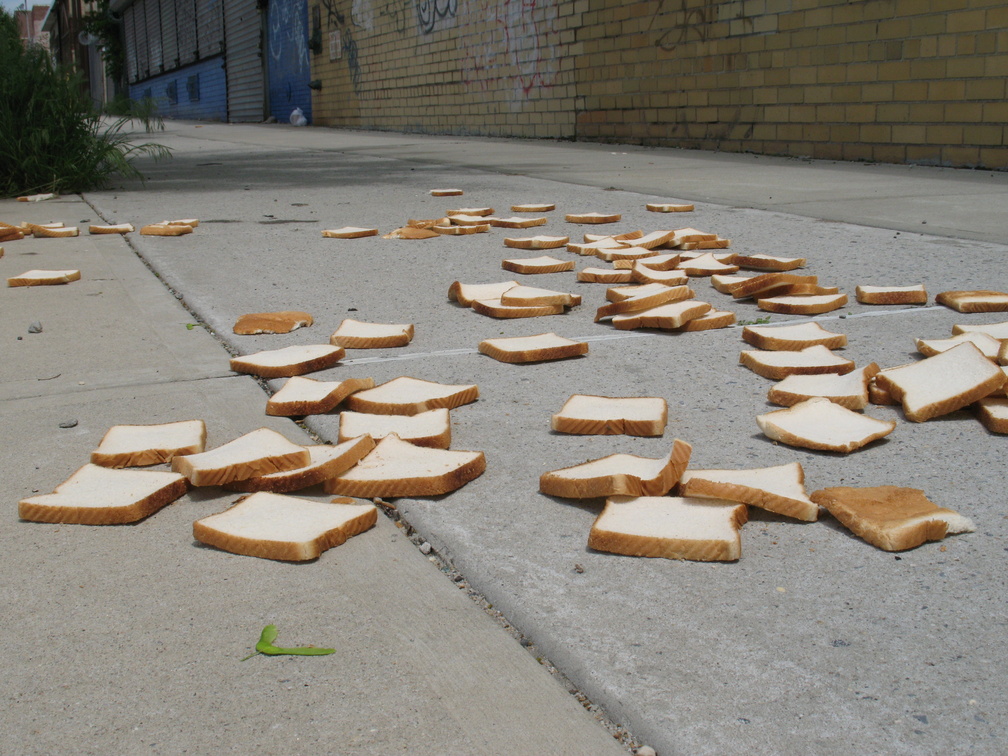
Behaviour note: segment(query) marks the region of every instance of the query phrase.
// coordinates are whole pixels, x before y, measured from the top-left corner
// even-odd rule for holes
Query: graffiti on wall
[[[659,0],[649,25],[649,30],[659,32],[654,44],[661,49],[671,53],[679,45],[690,41],[703,42],[707,40],[710,27],[717,19],[717,0],[682,0]]]
[[[459,12],[459,26],[458,43],[461,55],[461,77],[466,87],[476,91],[504,90],[512,110],[516,110],[536,91],[554,86],[559,72],[560,53],[558,23],[558,0],[466,0]]]
[[[343,58],[346,62],[354,90],[359,93],[362,81],[362,75],[358,53],[358,48],[352,30],[352,23],[348,22],[347,16],[339,7],[340,0],[320,0],[320,4],[326,15],[325,25],[328,31],[339,31],[341,36]],[[355,2],[351,9],[351,14],[360,6]]]
[[[273,65],[277,66],[283,62],[285,68],[293,68],[307,80],[310,72],[310,59],[305,30],[307,26],[307,5],[295,2],[274,2],[269,5],[268,27],[268,49]]]
[[[457,17],[458,5],[458,0],[416,0],[416,9],[419,28],[422,33],[429,34],[438,29],[450,28],[454,23]]]

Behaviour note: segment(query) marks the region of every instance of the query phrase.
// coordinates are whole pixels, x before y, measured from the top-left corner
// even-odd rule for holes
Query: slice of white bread
[[[1008,293],[1004,292],[984,290],[944,291],[937,295],[936,302],[960,312],[966,313],[985,312],[997,312],[1008,311]]]
[[[498,299],[505,291],[519,285],[517,281],[511,281],[483,284],[464,284],[458,281],[452,283],[448,291],[448,297],[450,301],[455,301],[464,306],[470,306],[474,300],[489,300]]]
[[[368,323],[350,319],[344,319],[330,338],[330,344],[346,348],[364,349],[401,347],[409,344],[414,337],[414,324],[386,324]]]
[[[810,522],[818,519],[818,507],[807,495],[804,484],[804,470],[798,461],[788,464],[764,468],[746,469],[689,469],[684,472],[679,484],[679,492],[685,497],[712,498],[743,503],[800,520]]]
[[[730,274],[739,271],[739,265],[725,263],[717,260],[712,253],[707,253],[690,260],[681,260],[677,268],[692,277],[699,277],[710,276],[716,274]]]
[[[491,227],[489,223],[484,223],[479,225],[438,225],[431,227],[431,230],[440,235],[449,235],[454,236],[471,235],[488,232]]]
[[[713,241],[718,239],[717,233],[704,232],[690,227],[676,230],[676,235],[669,241],[668,246],[679,245],[690,242]]]
[[[584,355],[588,353],[588,343],[564,338],[551,332],[530,336],[487,339],[479,343],[478,351],[504,363],[526,363],[565,359]]]
[[[611,284],[629,283],[633,280],[632,269],[609,269],[592,267],[588,267],[578,272],[577,277],[577,281],[582,282]]]
[[[757,299],[757,305],[760,309],[765,311],[784,314],[807,315],[820,314],[838,309],[848,303],[847,294],[831,294],[782,296]]]
[[[574,213],[565,215],[565,220],[570,223],[587,224],[601,224],[618,222],[622,217],[620,213],[608,213],[592,212],[590,213]]]
[[[476,300],[470,305],[474,312],[490,317],[501,319],[511,319],[560,315],[566,311],[565,306],[561,304],[537,305],[520,306],[516,305],[505,305],[499,299]]]
[[[545,225],[549,220],[544,216],[523,218],[519,216],[513,216],[506,218],[490,218],[490,224],[495,227],[515,229],[521,229],[535,227]]]
[[[741,350],[739,362],[762,377],[779,380],[791,375],[808,375],[830,373],[845,375],[855,369],[855,362],[836,355],[825,346],[817,345],[796,351]]]
[[[716,243],[711,241],[706,241],[702,242],[692,242],[687,244],[681,245],[681,261],[692,261],[709,254],[715,260],[720,263],[731,265],[735,265],[735,259],[738,255],[734,252],[706,252],[705,249],[709,249],[720,248],[717,246],[706,246]]]
[[[981,332],[991,336],[1001,341],[1008,340],[1008,321],[985,324],[957,324],[952,326],[952,334],[955,335],[974,332]]]
[[[206,426],[202,419],[161,424],[145,425],[117,425],[110,428],[103,437],[97,449],[91,453],[91,463],[116,468],[135,466],[147,466],[169,462],[174,456],[198,453],[205,450]]]
[[[667,213],[674,212],[692,212],[696,207],[692,204],[658,203],[646,203],[646,210],[653,212]]]
[[[455,214],[449,213],[448,218],[451,225],[454,226],[468,227],[485,226],[489,227],[493,222],[498,219],[490,216],[480,215],[472,215],[457,213]]]
[[[548,212],[552,211],[556,209],[555,203],[524,203],[511,205],[511,211],[516,213],[523,212],[531,213]]]
[[[576,263],[572,260],[563,261],[549,256],[542,256],[537,258],[507,259],[502,260],[501,267],[505,270],[525,275],[554,273],[574,270]]]
[[[893,486],[871,487],[832,487],[813,492],[811,498],[856,535],[873,545],[886,551],[902,551],[916,547],[928,541],[937,541],[952,533],[974,532],[975,528],[969,519],[950,509],[937,506],[927,498],[922,490]]]
[[[230,368],[235,372],[250,374],[266,378],[291,377],[330,368],[338,363],[345,355],[344,347],[329,345],[296,345],[274,350],[267,350],[230,359]]]
[[[312,461],[310,454],[305,447],[295,444],[279,433],[268,428],[260,428],[213,449],[196,454],[175,456],[172,460],[172,470],[185,476],[193,486],[223,485],[235,481],[306,466]]]
[[[637,246],[624,246],[624,247],[613,249],[600,249],[595,251],[595,256],[603,261],[613,263],[617,261],[635,261],[648,258],[657,254],[655,251]]]
[[[302,327],[311,326],[314,322],[312,317],[309,313],[300,311],[276,311],[278,312],[251,313],[240,316],[233,326],[233,332],[238,335],[277,334],[285,334]]]
[[[639,496],[660,496],[666,494],[681,477],[688,464],[692,449],[688,443],[675,439],[667,457],[656,459],[626,454],[615,454],[570,467],[544,473],[540,476],[540,490],[543,494],[565,498],[595,498],[618,495]]]
[[[804,266],[807,258],[792,258],[759,254],[752,255],[737,255],[733,263],[744,269],[767,271],[786,271],[796,269]]]
[[[549,305],[561,305],[568,307],[580,305],[581,301],[581,295],[522,285],[518,285],[508,290],[501,295],[500,300],[501,304],[507,307],[527,307]]]
[[[774,385],[768,392],[768,400],[775,404],[788,407],[814,397],[823,397],[850,410],[863,410],[869,402],[869,382],[881,370],[876,363],[871,363],[861,369],[842,375],[835,374],[791,375]]]
[[[683,272],[675,269],[667,270],[658,270],[643,265],[635,264],[631,269],[631,280],[637,283],[644,284],[658,283],[667,286],[674,286],[687,285],[689,281],[689,277]]]
[[[569,241],[569,236],[554,236],[538,235],[531,237],[505,237],[504,242],[505,246],[516,249],[535,250],[553,249],[564,247]],[[505,269],[512,269],[505,267]]]
[[[658,283],[653,283],[642,285],[636,284],[632,285],[612,287],[606,290],[606,299],[610,302],[616,302],[648,296],[652,294],[665,292],[668,287],[664,284]]]
[[[595,241],[587,241],[583,243],[570,242],[565,246],[569,252],[585,256],[594,256],[601,251],[616,249],[622,249],[623,245],[613,237],[604,237]]]
[[[108,234],[124,234],[133,232],[135,229],[131,223],[121,223],[123,224],[105,225],[99,225],[93,224],[89,226],[89,234],[95,235]]]
[[[676,330],[684,327],[691,321],[705,315],[712,309],[711,304],[693,299],[687,299],[682,301],[661,305],[644,311],[627,313],[613,316],[611,322],[615,328],[623,330],[631,330],[639,328],[652,328],[666,330]]]
[[[987,358],[995,362],[1002,345],[1000,340],[981,332],[974,332],[955,335],[944,339],[915,339],[915,344],[918,351],[926,357],[934,356],[966,341],[973,343]]]
[[[741,557],[740,527],[749,519],[745,504],[708,499],[694,499],[679,497],[611,497],[593,524],[589,536],[588,547],[595,550],[632,556],[657,557],[695,561],[734,561]]]
[[[760,349],[784,351],[799,350],[812,346],[821,345],[833,350],[847,345],[847,335],[829,331],[816,322],[800,322],[802,323],[776,326],[747,326],[743,328],[742,339]]]
[[[1002,345],[998,353],[997,360],[997,364],[1004,366],[1008,365],[1008,340],[1005,340]]]
[[[667,422],[667,401],[660,397],[614,397],[574,394],[565,403],[559,412],[551,417],[551,429],[557,432],[579,435],[609,435],[662,436]]]
[[[451,409],[476,401],[479,396],[478,386],[474,384],[450,385],[402,376],[386,382],[374,388],[353,394],[346,401],[347,408],[353,411],[395,415],[414,415],[431,409],[444,408]]]
[[[778,272],[773,272],[751,277],[733,286],[731,293],[734,299],[755,298],[769,296],[785,287],[801,284],[818,285],[818,276]]]
[[[393,434],[381,440],[372,452],[346,473],[323,483],[326,492],[359,497],[437,496],[454,491],[482,474],[486,466],[484,454],[479,451],[444,450],[418,446],[405,441]]]
[[[464,208],[450,209],[445,214],[450,218],[454,216],[469,216],[484,217],[493,215],[494,211],[494,207],[468,207]]]
[[[47,225],[40,225],[30,224],[34,238],[67,238],[80,236],[78,227],[67,227],[51,228]]]
[[[814,397],[786,409],[770,412],[756,417],[756,421],[762,432],[770,439],[796,447],[844,453],[848,453],[886,436],[896,428],[896,421],[880,421],[848,409],[821,397]]]
[[[637,237],[632,239],[620,239],[627,247],[632,246],[653,249],[660,247],[668,243],[676,234],[676,230],[658,230]]]
[[[309,451],[311,461],[304,467],[254,477],[225,484],[228,490],[247,492],[267,491],[275,493],[286,493],[303,489],[340,475],[355,465],[375,447],[375,441],[368,435],[361,435],[334,445],[312,445],[305,447]]]
[[[744,282],[756,277],[756,274],[715,274],[710,277],[711,285],[718,291],[727,295],[733,295],[733,292]]]
[[[902,403],[905,417],[912,422],[922,422],[955,411],[997,391],[1005,384],[1005,374],[971,343],[967,342],[913,364],[881,371],[874,380],[893,397]]]
[[[170,224],[166,222],[159,222],[161,223],[149,224],[141,227],[140,234],[146,236],[169,236],[174,237],[189,234],[193,232],[193,227],[186,224]]]
[[[459,196],[463,195],[463,190],[455,188],[441,188],[439,189],[433,189],[429,190],[430,195],[434,197]]]
[[[979,399],[975,406],[978,418],[991,433],[1008,434],[1008,397],[1002,396],[990,396]]]
[[[644,236],[643,231],[638,230],[628,232],[604,234],[587,232],[583,234],[583,241],[587,243],[604,240],[614,240],[619,242],[636,240]]]
[[[369,228],[348,226],[335,229],[323,230],[321,235],[325,238],[351,239],[362,238],[378,235],[378,228]]]
[[[147,517],[185,494],[188,489],[186,479],[177,473],[166,472],[114,469],[88,463],[75,472],[69,479],[57,486],[53,493],[30,497],[19,502],[18,514],[21,519],[38,522],[103,525],[131,523]]]
[[[611,302],[598,308],[594,317],[595,322],[618,315],[647,310],[663,305],[690,299],[695,296],[695,292],[687,286],[679,286],[669,287],[659,284],[649,284],[638,288],[643,289],[653,286],[657,288],[651,293],[644,293]],[[610,293],[614,290],[610,289]]]
[[[43,270],[33,269],[16,276],[7,279],[7,287],[16,287],[58,285],[80,280],[81,274],[79,270]]]
[[[319,381],[309,378],[291,377],[281,389],[268,400],[266,408],[266,415],[293,417],[328,413],[353,393],[375,387],[374,380],[370,378],[349,378],[342,381]]]
[[[680,330],[686,332],[691,332],[725,328],[732,326],[736,323],[736,317],[733,312],[717,310],[712,308],[698,317],[690,319],[682,326]]]
[[[646,268],[653,271],[661,271],[665,272],[675,270],[681,259],[679,253],[664,253],[634,260],[613,260],[614,267],[618,269]],[[676,271],[680,275],[684,275],[682,271]]]
[[[928,296],[923,284],[905,286],[880,286],[860,285],[856,287],[856,298],[859,303],[872,305],[927,304]]]
[[[260,492],[242,498],[223,512],[193,522],[193,537],[198,541],[230,553],[284,561],[306,561],[318,558],[324,551],[342,544],[349,538],[373,527],[377,521],[377,509],[373,504],[341,503],[328,503],[274,493]]]
[[[439,449],[449,449],[451,440],[450,410],[443,408],[439,408],[412,415],[390,415],[344,411],[340,415],[339,433],[338,440],[343,441],[365,434],[377,441],[395,433],[400,439],[415,445]]]

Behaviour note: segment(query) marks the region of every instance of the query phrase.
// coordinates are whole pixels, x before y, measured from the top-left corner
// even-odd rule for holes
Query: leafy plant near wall
[[[117,84],[123,82],[125,78],[125,53],[122,40],[121,21],[114,18],[109,6],[109,0],[99,0],[94,9],[83,16],[83,27],[84,31],[97,37],[100,41],[102,58],[105,63],[107,73]]]
[[[143,178],[132,161],[143,154],[157,159],[171,156],[167,147],[155,143],[133,144],[128,117],[109,122],[104,121],[81,86],[81,76],[54,65],[47,52],[39,46],[23,46],[13,17],[0,7],[0,197],[39,192],[79,192],[107,184],[113,175]]]

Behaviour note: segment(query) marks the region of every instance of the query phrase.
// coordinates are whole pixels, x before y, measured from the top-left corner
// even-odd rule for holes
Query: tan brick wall
[[[1008,168],[1008,91],[1008,3],[989,0],[576,0],[321,0],[323,51],[313,57],[313,77],[324,81],[312,104],[318,124],[423,132],[582,139],[825,158]]]

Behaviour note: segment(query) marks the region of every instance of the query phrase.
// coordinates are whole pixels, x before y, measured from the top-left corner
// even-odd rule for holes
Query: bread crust
[[[233,332],[238,335],[275,334],[285,334],[302,327],[312,326],[314,322],[310,313],[299,311],[278,311],[276,312],[253,313],[241,315],[233,326]]]
[[[818,507],[804,493],[804,471],[800,463],[794,462],[790,464],[756,470],[703,470],[687,471],[685,480],[681,481],[679,490],[682,496],[721,499],[743,503],[803,521],[810,522],[818,520]],[[738,473],[742,476],[756,472],[772,472],[791,479],[785,482],[800,487],[803,498],[797,498],[745,483],[711,479],[713,475],[722,472]]]
[[[147,466],[170,462],[175,456],[193,454],[204,451],[207,433],[204,421],[198,420],[150,426],[128,425],[114,426],[107,431],[97,449],[91,453],[90,462],[105,467],[117,468],[137,466]],[[113,446],[117,436],[148,431],[156,432],[160,427],[170,434],[173,426],[180,430],[195,431],[195,435],[188,443],[168,445],[164,443],[153,444],[145,448],[136,447],[131,449],[115,452],[103,451],[102,446]]]
[[[352,239],[377,236],[378,232],[378,228],[348,227],[344,227],[337,229],[323,230],[321,233],[324,238]]]
[[[677,330],[684,332],[694,332],[725,328],[732,326],[736,323],[736,316],[733,312],[711,309],[697,317],[689,320]]]
[[[810,275],[800,275],[788,273],[775,272],[756,276],[743,281],[732,287],[731,294],[735,299],[754,298],[765,296],[776,288],[798,284],[818,284],[818,276]]]
[[[551,332],[528,337],[519,337],[495,339],[488,339],[480,342],[478,348],[479,352],[499,361],[512,364],[539,362],[571,358],[588,354],[589,346],[587,342],[574,341],[560,337],[556,334]],[[552,336],[556,343],[517,350],[508,348],[508,342],[520,343],[530,339],[534,339]]]
[[[185,476],[193,486],[223,485],[230,482],[306,466],[312,460],[307,449],[291,442],[280,434],[269,429],[261,428],[214,449],[192,455],[175,456],[172,461],[172,470]],[[242,452],[237,458],[228,460],[227,456],[235,447]]]
[[[149,516],[185,494],[189,487],[185,478],[174,473],[111,469],[91,464],[78,469],[68,480],[56,487],[52,494],[27,498],[19,502],[18,511],[20,519],[37,522],[94,525],[114,525],[136,522]],[[74,490],[78,482],[95,477],[108,476],[131,476],[130,480],[142,480],[144,475],[152,482],[146,494],[132,501],[124,502],[111,502],[106,506],[74,506],[72,499]]]
[[[629,469],[637,459],[647,463],[659,460],[624,454],[616,454],[579,465],[543,473],[540,477],[540,492],[547,495],[574,499],[597,498],[617,495],[638,496],[661,496],[667,493],[682,476],[687,467],[693,447],[687,443],[676,438],[663,466],[656,475],[646,478],[633,472],[602,474],[588,478],[571,477],[569,472],[606,460],[625,460]]]
[[[338,476],[350,469],[375,448],[375,442],[370,436],[364,435],[340,443],[335,447],[324,447],[333,452],[338,452],[338,456],[332,456],[316,464],[314,460],[304,467],[262,476],[256,476],[239,481],[233,481],[224,485],[229,490],[243,492],[260,492],[285,493],[300,490]],[[309,447],[309,453],[321,446]]]
[[[663,287],[661,291],[641,296],[633,296],[617,301],[613,301],[598,308],[594,320],[597,322],[615,315],[648,310],[663,305],[690,299],[695,296],[695,292],[687,286]]]
[[[81,274],[79,270],[30,270],[18,276],[6,279],[8,287],[42,286],[66,284],[81,279]]]
[[[820,314],[838,309],[847,304],[848,298],[844,293],[834,295],[809,295],[785,296],[757,299],[757,305],[761,310],[783,314],[801,314],[805,315]]]
[[[854,361],[832,354],[825,346],[811,346],[797,352],[750,350],[744,350],[740,352],[739,362],[760,376],[775,380],[781,380],[791,375],[844,374],[854,371],[855,365]]]
[[[349,349],[397,348],[408,345],[413,339],[415,330],[413,324],[376,324],[364,323],[350,319],[345,319],[334,333],[330,336],[330,344]],[[368,327],[377,333],[367,334]],[[353,334],[355,328],[359,331],[366,331]]]
[[[824,507],[847,528],[870,544],[886,551],[901,551],[914,548],[928,541],[942,540],[948,532],[968,532],[973,530],[973,523],[955,511],[940,507],[928,500],[922,490],[894,486],[858,487],[833,487],[811,493],[812,500]]]
[[[1008,293],[1004,292],[985,290],[958,290],[941,292],[936,297],[936,302],[962,313],[995,312],[1008,311]]]
[[[981,422],[990,432],[1000,434],[1008,434],[1008,397],[999,397],[989,396],[979,400],[976,405],[977,416]]]
[[[327,529],[316,537],[302,542],[256,539],[228,532],[214,527],[213,516],[193,522],[193,538],[200,542],[231,553],[283,561],[306,561],[318,558],[324,551],[342,544],[348,539],[373,527],[377,521],[377,508],[372,506],[332,528]],[[225,512],[236,509],[257,493],[239,499]]]
[[[289,385],[290,381],[267,401],[266,414],[274,416],[285,416],[289,417],[329,413],[349,396],[359,391],[374,388],[375,384],[373,378],[349,378],[339,382],[332,382],[332,390],[319,400],[306,400],[285,398],[284,390]]]
[[[413,400],[393,400],[374,397],[390,392],[389,385],[393,383],[393,389],[406,382],[418,380],[402,377],[385,383],[371,390],[378,393],[364,392],[356,393],[347,398],[346,403],[347,408],[354,411],[376,414],[403,415],[414,415],[428,410],[441,408],[452,409],[476,401],[479,397],[478,385],[454,385],[438,384],[427,381],[421,382],[431,384],[431,395]],[[449,393],[438,390],[447,387],[455,390]]]
[[[263,355],[279,353],[285,349],[262,352],[233,358],[230,361],[230,369],[235,372],[249,374],[269,379],[274,378],[298,376],[332,367],[342,360],[345,355],[345,351],[342,347],[326,345],[327,350],[319,350],[319,355],[312,357],[294,357],[286,364],[271,365],[263,364],[257,359]],[[288,347],[292,354],[296,354],[302,347]]]
[[[617,269],[613,270],[590,267],[577,272],[577,281],[582,282],[612,284],[629,283],[633,280],[632,269]]]
[[[565,313],[565,306],[561,304],[519,306],[503,304],[499,298],[494,300],[476,300],[470,305],[474,312],[490,317],[501,319],[514,319],[557,315]]]
[[[590,213],[573,213],[565,215],[565,220],[570,223],[587,224],[601,224],[612,223],[620,221],[623,216],[619,213],[603,213],[594,212]]]
[[[783,351],[800,350],[811,346],[822,345],[831,350],[847,346],[847,335],[830,332],[815,323],[802,323],[797,326],[804,332],[812,326],[816,328],[820,335],[800,338],[794,336],[796,326],[790,326],[759,327],[747,326],[743,328],[742,335],[743,340],[759,349],[774,351]]]
[[[856,299],[859,303],[874,305],[923,305],[928,303],[928,294],[922,285],[898,287],[875,287],[858,285],[856,289]]]
[[[95,225],[93,224],[89,226],[89,234],[93,235],[112,234],[126,234],[135,231],[134,226],[130,223],[121,223],[123,224],[105,225]]]

